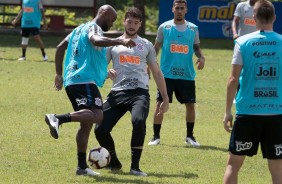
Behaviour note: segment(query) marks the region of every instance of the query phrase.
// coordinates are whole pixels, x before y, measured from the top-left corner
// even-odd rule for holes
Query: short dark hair
[[[185,0],[175,0],[173,1],[173,5],[174,7],[175,3],[185,3],[187,6],[187,1]]]
[[[256,2],[254,6],[255,12],[254,10],[254,15],[260,22],[264,24],[271,23],[273,20],[275,16],[275,9],[273,5],[270,1],[266,0],[260,0]]]
[[[124,19],[128,19],[126,18],[130,17],[141,19],[139,20],[142,21],[142,13],[138,8],[134,7],[129,7],[131,8],[128,8],[125,14],[125,15]]]

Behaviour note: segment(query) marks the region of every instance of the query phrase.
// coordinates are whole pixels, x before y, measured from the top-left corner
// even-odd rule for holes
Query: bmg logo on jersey
[[[238,141],[236,141],[236,151],[239,151],[237,152],[248,150],[252,148],[252,142],[247,142],[243,143]]]
[[[278,145],[275,145],[276,155],[276,156],[280,156],[282,153],[282,144]]]
[[[265,63],[263,64],[257,64],[255,70],[255,78],[258,80],[277,80],[279,77],[279,65],[274,63]]]

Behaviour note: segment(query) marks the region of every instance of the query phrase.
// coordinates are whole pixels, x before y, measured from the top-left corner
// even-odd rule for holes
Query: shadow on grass
[[[104,176],[98,177],[97,176],[96,181],[105,182],[124,183],[134,183],[139,184],[137,183],[144,184],[151,184],[155,182],[144,181],[147,177],[133,176],[130,173],[121,171],[114,171],[111,173],[121,175],[127,176],[125,175],[131,176],[136,178],[132,179],[120,179],[113,177]],[[198,178],[198,175],[193,173],[174,174],[153,173],[152,173],[148,173],[148,177],[154,177],[161,178],[173,178],[171,177],[178,178],[183,178],[183,180],[184,182],[184,179],[197,178]]]
[[[188,145],[180,146],[172,145],[164,144],[160,144],[160,146],[174,147],[179,148],[195,149],[206,150],[213,150],[225,152],[228,152],[228,149],[220,148],[221,147],[209,146],[202,145],[199,147],[195,147]]]

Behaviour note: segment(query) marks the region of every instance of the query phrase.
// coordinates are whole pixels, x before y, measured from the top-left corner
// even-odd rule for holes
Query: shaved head
[[[98,10],[97,16],[96,16],[94,20],[95,20],[98,25],[102,28],[102,30],[106,32],[107,31],[113,26],[113,22],[115,22],[117,17],[117,13],[115,9],[112,6],[108,5],[102,5]]]

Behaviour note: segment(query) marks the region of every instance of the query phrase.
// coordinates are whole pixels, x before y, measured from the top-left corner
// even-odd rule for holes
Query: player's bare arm
[[[117,77],[117,73],[116,70],[112,69],[109,69],[108,72],[108,79],[109,77],[112,81],[113,80]]]
[[[63,61],[65,53],[66,48],[67,50],[68,44],[67,40],[64,39],[61,43],[57,46],[55,56],[55,64],[56,74],[55,79],[54,86],[56,90],[61,90],[63,86],[63,80],[62,76],[63,68]]]
[[[154,45],[155,51],[158,56],[159,51],[162,46],[162,42],[158,42],[156,41]]]
[[[198,58],[196,62],[197,68],[198,70],[202,70],[204,68],[205,64],[205,58],[200,48],[200,44],[195,44],[193,45],[195,54],[197,57]]]
[[[234,16],[232,23],[232,27],[233,39],[235,39],[239,37],[238,32],[238,28],[240,17],[236,16]]]
[[[166,84],[162,73],[157,62],[148,62],[148,67],[150,68],[151,72],[152,73],[158,89],[160,92],[163,98],[163,102],[161,103],[160,110],[157,115],[158,115],[162,114],[168,111],[169,107],[169,99],[167,93]]]
[[[233,64],[232,67],[232,71],[230,76],[229,77],[227,84],[226,104],[226,108],[224,117],[223,121],[224,125],[224,129],[228,132],[230,132],[231,131],[233,118],[232,113],[232,108],[233,100],[235,96],[239,82],[239,77],[241,72],[242,66],[243,65],[237,65]]]
[[[20,10],[20,11],[13,21],[12,22],[11,24],[15,26],[20,19],[21,19],[22,15],[22,10]]]
[[[119,45],[123,45],[127,47],[131,48],[136,46],[136,43],[130,39],[116,38],[110,38],[97,35],[92,35],[94,36],[91,36],[90,40],[95,46],[104,47]]]

